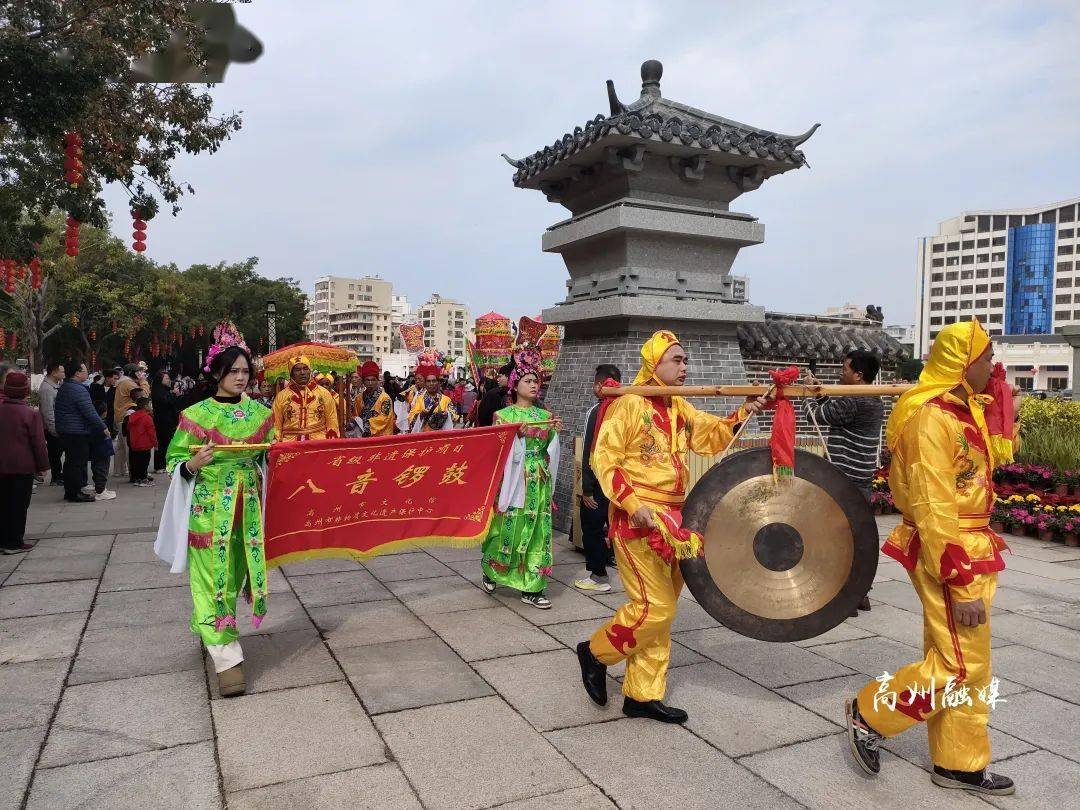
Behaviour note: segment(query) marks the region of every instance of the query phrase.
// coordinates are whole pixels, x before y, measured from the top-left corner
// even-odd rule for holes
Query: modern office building
[[[1065,326],[1080,323],[1080,273],[1077,260],[1080,253],[1078,210],[1079,197],[1063,202],[1031,208],[1000,211],[970,211],[940,222],[937,234],[919,240],[916,315],[916,354],[923,357],[942,326],[977,316],[994,336],[1055,335]]]
[[[442,351],[457,359],[465,358],[467,350],[466,341],[472,337],[472,323],[467,306],[434,293],[431,297],[418,311],[418,320],[425,328],[425,345]]]
[[[331,276],[316,279],[314,295],[309,300],[308,329],[310,339],[350,348],[356,352],[361,361],[378,359],[391,352],[396,329],[392,325],[394,300],[391,283],[378,277],[354,278]]]

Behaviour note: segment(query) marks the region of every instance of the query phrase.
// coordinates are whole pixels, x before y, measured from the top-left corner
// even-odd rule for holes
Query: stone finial
[[[660,82],[663,72],[663,66],[661,62],[657,60],[648,60],[641,65],[642,90],[641,94],[643,97],[647,95],[658,99],[661,95],[660,88]]]

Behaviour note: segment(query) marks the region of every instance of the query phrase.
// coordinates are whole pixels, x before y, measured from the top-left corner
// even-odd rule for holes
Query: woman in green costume
[[[559,457],[557,422],[550,413],[536,405],[540,384],[540,355],[531,350],[525,350],[515,355],[515,366],[508,382],[512,404],[496,413],[494,422],[522,424],[504,475],[497,508],[482,550],[483,588],[491,594],[499,584],[521,591],[521,602],[547,610],[551,605],[544,592],[552,564],[552,496]]]
[[[246,688],[236,617],[236,600],[239,592],[252,602],[253,624],[257,628],[265,615],[268,590],[263,549],[262,472],[266,451],[214,451],[214,445],[267,443],[272,440],[273,420],[271,410],[244,394],[252,374],[251,358],[243,345],[230,345],[213,354],[208,367],[213,395],[185,409],[168,448],[166,463],[173,478],[154,550],[173,565],[173,572],[182,572],[189,565],[193,607],[190,629],[201,637],[214,663],[222,696],[242,694]],[[193,454],[192,445],[203,446]]]

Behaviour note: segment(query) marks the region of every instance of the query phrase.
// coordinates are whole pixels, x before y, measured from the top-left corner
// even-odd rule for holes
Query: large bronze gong
[[[735,453],[708,471],[691,490],[683,510],[683,525],[704,537],[704,556],[681,561],[681,569],[689,590],[705,610],[724,625],[741,634],[768,641],[796,641],[817,636],[840,624],[855,608],[874,580],[878,557],[878,531],[871,509],[860,491],[825,459],[804,451],[796,451],[795,478],[774,482],[769,449],[762,448]]]

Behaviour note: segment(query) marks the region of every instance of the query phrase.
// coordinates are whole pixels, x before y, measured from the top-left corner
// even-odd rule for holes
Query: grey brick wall
[[[545,406],[562,419],[564,428],[560,437],[562,444],[562,458],[556,482],[554,523],[559,530],[568,531],[570,527],[573,484],[573,439],[584,434],[585,415],[594,403],[593,382],[595,367],[602,363],[614,363],[622,372],[624,385],[631,383],[640,366],[640,350],[643,343],[654,333],[650,330],[630,330],[598,336],[577,336],[569,334],[564,337],[554,375],[546,393]],[[737,338],[714,333],[677,330],[678,335],[691,358],[687,385],[746,383],[747,379]],[[738,401],[721,398],[694,399],[695,407],[715,413],[727,413],[737,407]]]

